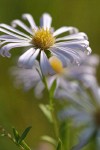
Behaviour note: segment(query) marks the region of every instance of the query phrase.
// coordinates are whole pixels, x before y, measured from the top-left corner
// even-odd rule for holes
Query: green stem
[[[16,140],[12,137],[10,133],[8,133],[1,125],[0,127],[0,131],[2,136],[5,136],[9,139],[21,149],[19,150],[31,150],[27,144],[26,144],[23,140],[21,144],[16,143]]]
[[[49,100],[49,104],[50,110],[52,117],[54,128],[56,138],[58,139],[59,135],[58,125],[57,122],[54,112],[55,108],[54,110],[54,101],[53,97],[51,97],[49,88],[48,87],[47,83],[45,78],[43,78],[43,79],[45,86],[46,89],[48,93]]]
[[[67,142],[66,146],[67,150],[71,149],[70,148],[70,125],[67,121],[67,137],[66,138]]]
[[[26,150],[31,150],[29,146],[24,142],[26,141],[22,141],[21,144],[22,147]]]
[[[55,117],[54,110],[54,100],[52,99],[50,99],[50,106],[52,118],[53,121],[55,134],[57,139],[58,139],[59,136],[58,127],[57,121]]]

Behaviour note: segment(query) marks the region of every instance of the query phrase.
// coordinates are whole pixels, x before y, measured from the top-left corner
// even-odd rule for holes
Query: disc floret
[[[37,30],[34,35],[32,39],[32,42],[36,48],[41,48],[39,49],[46,50],[47,49],[55,43],[55,37],[54,39],[52,32],[51,34],[50,30],[42,28],[41,28]]]

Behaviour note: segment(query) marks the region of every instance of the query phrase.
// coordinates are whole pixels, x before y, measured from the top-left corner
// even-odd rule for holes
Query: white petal
[[[7,43],[7,41],[3,41],[2,43],[0,40],[0,48],[3,44]]]
[[[88,145],[88,143],[90,139],[91,138],[92,138],[94,133],[96,132],[95,129],[95,127],[94,129],[91,125],[91,127],[88,127],[85,129],[80,133],[79,142],[76,146],[71,149],[76,150],[81,150],[87,143]]]
[[[5,38],[8,39],[19,39],[14,37],[15,36],[8,35],[4,34],[6,35],[1,35],[0,38],[1,40]]]
[[[25,52],[25,53],[20,56],[18,60],[18,64],[20,67],[24,67],[24,69],[26,65],[32,55],[34,54],[35,50],[34,48],[30,48],[30,49]]]
[[[48,88],[50,89],[55,79],[57,79],[57,75],[56,74],[52,76],[49,76],[47,79]]]
[[[72,92],[70,92],[70,87],[68,87],[68,85],[66,84],[67,87],[66,87],[66,91],[65,90],[58,90],[58,92],[57,95],[56,95],[58,99],[65,100],[65,101],[67,100],[67,102],[69,102],[74,104],[77,105],[77,107],[82,107],[83,108],[83,106],[80,100],[80,99],[77,98],[76,96],[74,96]],[[67,92],[66,92],[67,91]]]
[[[18,64],[20,67],[27,68],[32,68],[36,58],[38,55],[40,51],[40,49],[34,50],[36,49],[30,48],[29,50],[24,53],[24,54],[19,57]]]
[[[77,33],[78,31],[76,28],[72,27],[68,27],[64,26],[66,27],[62,27],[56,30],[53,34],[53,36],[56,36],[65,32],[70,32],[72,34],[73,33]]]
[[[14,20],[13,22],[12,20],[12,26],[14,27],[19,26],[20,27],[32,35],[32,30],[25,25],[22,21],[18,20]]]
[[[14,39],[10,38],[12,39],[8,38],[10,39],[6,38],[8,39],[4,38],[0,38],[0,40],[13,43],[13,42],[16,43],[25,43],[23,42],[27,43],[25,42],[29,43],[31,41],[26,40]]]
[[[24,89],[25,91],[35,87],[38,82],[40,82],[40,77],[36,69],[35,68],[34,66],[32,69],[27,69],[19,67],[15,67],[11,68],[11,73],[15,78],[15,85],[18,89],[19,85],[24,85]]]
[[[56,49],[55,51],[55,47],[53,52],[53,49],[49,51],[53,54],[53,55],[60,59],[63,65],[63,67],[66,67],[67,65],[67,61],[68,61],[66,57],[61,53],[59,53]]]
[[[27,65],[28,65],[29,68],[32,68],[33,64],[37,57],[40,51],[40,49],[36,49],[36,50],[32,56],[30,58]]]
[[[29,23],[32,29],[37,28],[33,18],[30,14],[24,14],[23,13],[22,18],[28,20]]]
[[[24,47],[31,46],[31,44],[29,43],[12,43],[8,44],[4,46],[0,49],[0,54],[3,56],[11,57],[10,56],[9,50],[13,48],[20,47]]]
[[[58,46],[62,45],[60,46],[66,45],[64,46],[71,45],[75,45],[73,44],[82,45],[89,46],[89,41],[85,40],[74,40],[72,41],[68,41],[56,43],[56,45],[60,45]]]
[[[85,52],[85,50],[88,54],[89,49],[88,51],[89,42],[86,40],[75,40],[71,41],[61,42],[55,44],[55,47],[60,47],[73,49],[71,50],[76,51],[78,52],[79,51]]]
[[[89,46],[87,49],[87,52],[88,50],[87,55],[89,55],[92,51],[92,50]]]
[[[67,66],[70,62],[74,62],[73,56],[70,56],[72,55],[67,52],[63,52],[62,50],[58,49],[56,50],[52,50],[53,53],[56,54],[57,57],[59,58],[61,54],[63,57],[66,57],[66,62]]]
[[[50,75],[54,74],[54,72],[51,66],[45,53],[43,52],[45,51],[41,51],[40,62],[40,64],[43,75],[47,75],[50,74]]]
[[[81,32],[79,33],[78,33],[66,36],[59,38],[56,39],[56,41],[67,40],[82,40],[86,39],[87,41],[88,38],[86,34]]]
[[[45,87],[42,81],[40,81],[40,83],[39,81],[35,87],[34,92],[34,93],[37,98],[41,98],[43,94],[43,89],[44,91]]]
[[[12,42],[10,43],[15,42],[15,43],[18,42],[21,43],[19,42],[23,43],[26,42],[24,43],[29,42],[30,44],[30,40],[19,39],[10,35],[1,35],[0,38],[1,41],[5,41],[5,43],[8,42]]]
[[[9,31],[4,29],[0,28],[0,31],[12,36],[16,38],[25,40],[26,39],[27,41],[27,38],[20,36]]]
[[[74,117],[78,117],[76,116],[80,114],[81,116],[83,112],[82,110],[79,110],[75,108],[71,107],[67,108],[65,107],[64,109],[59,112],[59,117],[61,121],[65,120],[69,118],[72,119]]]
[[[52,19],[50,15],[46,13],[44,13],[41,18],[40,21],[41,28],[42,27],[45,29],[50,29],[51,25]]]
[[[3,45],[7,44],[6,45],[9,43],[26,43],[28,41],[14,39],[7,39],[6,41],[6,39],[2,42],[0,42],[1,51],[0,49],[1,52],[0,53],[3,53],[2,50]],[[3,49],[3,51],[4,51],[4,50]]]
[[[29,36],[18,30],[8,25],[4,24],[0,24],[0,27],[7,29],[13,32],[25,37],[26,38],[31,39],[30,36]]]
[[[54,48],[51,50],[54,54],[58,55],[58,58],[61,54],[63,57],[66,57],[66,62],[67,64],[71,63],[75,63],[76,61],[76,63],[80,61],[80,58],[78,53],[74,53],[73,51],[68,51],[70,50],[66,49],[59,47],[61,48]]]
[[[66,57],[59,53],[60,54],[56,55],[61,61],[63,65],[63,67],[67,67],[67,61]]]
[[[73,55],[74,56],[75,55],[79,57],[80,55],[81,57],[80,53],[81,54],[78,50],[77,48],[77,50],[73,48],[73,49],[69,47],[64,48],[66,47],[55,47],[58,49],[66,52]]]

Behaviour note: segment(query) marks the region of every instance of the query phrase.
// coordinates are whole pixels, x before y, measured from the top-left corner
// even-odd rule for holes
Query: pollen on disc
[[[34,45],[34,46],[43,50],[46,50],[47,49],[55,43],[55,39],[50,31],[50,30],[42,28],[38,29],[38,31],[36,31],[33,37],[32,42]]]

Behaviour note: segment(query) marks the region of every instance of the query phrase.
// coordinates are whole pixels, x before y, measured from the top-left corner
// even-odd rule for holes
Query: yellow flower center
[[[50,65],[51,65],[55,72],[56,71],[58,73],[62,73],[64,70],[62,62],[55,56],[53,56],[49,58]]]
[[[35,33],[35,34],[32,39],[32,42],[36,48],[41,48],[39,49],[46,50],[47,49],[55,43],[55,39],[50,31],[50,30],[42,28],[38,29]]]

